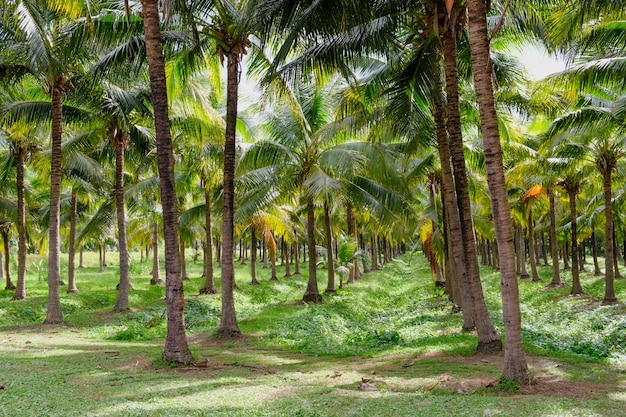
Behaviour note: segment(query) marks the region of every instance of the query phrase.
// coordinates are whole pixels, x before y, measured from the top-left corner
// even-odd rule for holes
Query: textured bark
[[[617,302],[614,287],[614,227],[614,217],[612,207],[612,183],[611,179],[612,173],[612,167],[608,167],[602,170],[603,178],[603,191],[605,207],[605,292],[603,300],[603,304],[611,304]]]
[[[189,350],[185,333],[184,316],[184,294],[181,273],[178,243],[178,216],[177,201],[174,183],[174,162],[171,135],[169,123],[167,91],[164,62],[160,30],[160,25],[157,0],[142,0],[145,40],[156,132],[158,166],[163,214],[163,220],[165,244],[167,330],[164,351],[164,359],[169,362],[188,363],[193,359]]]
[[[335,285],[334,265],[333,242],[330,214],[329,210],[328,201],[324,200],[324,205],[325,232],[326,236],[326,247],[328,255],[328,278],[327,287],[325,291],[327,293],[332,293],[336,292]]]
[[[603,275],[603,274],[599,266],[597,252],[597,244],[595,230],[591,235],[591,244],[592,254],[594,266],[594,276],[599,276]]]
[[[255,226],[251,226],[251,256],[250,260],[251,274],[251,285],[258,285],[260,284],[258,280],[256,275],[257,253],[257,248],[258,242],[256,236],[256,231],[254,227]]]
[[[26,269],[26,232],[25,228],[26,222],[26,215],[24,189],[24,165],[26,156],[24,152],[20,152],[17,156],[17,174],[16,178],[17,194],[17,212],[18,216],[17,220],[18,236],[18,257],[17,262],[18,268],[17,283],[13,297],[14,300],[26,299],[25,275]],[[9,287],[10,279],[7,279],[7,287]]]
[[[549,206],[550,228],[549,241],[552,263],[552,279],[550,283],[551,286],[558,286],[563,285],[560,276],[559,264],[558,245],[556,229],[556,221],[555,198],[553,186],[547,187],[547,192],[549,199]]]
[[[6,284],[5,289],[10,290],[16,288],[12,281],[10,267],[10,255],[9,234],[10,222],[7,222],[0,225],[2,229],[1,233],[3,241],[4,259],[5,257],[4,266],[4,272],[6,279]]]
[[[294,275],[300,275],[300,244],[298,240],[296,238],[296,241],[294,245],[294,256],[295,260],[294,265]]]
[[[515,272],[511,217],[505,180],[493,87],[489,42],[487,34],[486,7],[484,0],[468,0],[471,63],[473,69],[474,81],[479,109],[488,186],[492,202],[495,231],[498,246],[501,277],[501,286],[503,317],[505,332],[505,348],[503,378],[516,381],[529,381],[529,372],[522,344],[521,327],[521,316],[517,278]]]
[[[451,274],[446,277],[451,279],[453,301],[462,308],[464,320],[463,329],[468,331],[476,326],[474,318],[474,304],[472,300],[472,294],[467,276],[467,263],[463,246],[463,235],[452,170],[448,132],[446,126],[446,117],[443,99],[443,86],[441,80],[437,77],[435,84],[433,113],[436,127],[437,145],[441,168],[441,186],[442,202],[444,206],[444,217],[446,224],[446,237],[448,244],[448,261],[451,265]]]
[[[203,287],[200,291],[200,294],[215,294],[218,292],[214,282],[213,247],[212,238],[212,223],[211,214],[212,210],[211,203],[211,196],[210,189],[205,186],[204,194],[205,202],[205,245],[204,249],[205,253],[204,260],[204,272],[205,282]]]
[[[356,218],[354,214],[354,208],[351,202],[346,202],[347,225],[348,227],[348,236],[356,242],[357,237]],[[354,259],[353,263],[348,281],[346,282],[351,283],[359,279],[361,275],[358,265],[358,261]]]
[[[160,272],[159,249],[158,241],[159,237],[158,232],[158,223],[155,221],[152,228],[152,248],[153,256],[152,277],[150,283],[152,285],[159,285],[163,282],[161,278]]]
[[[580,295],[584,293],[581,284],[579,274],[579,264],[577,259],[578,255],[577,230],[577,217],[576,196],[578,192],[578,184],[576,183],[570,185],[567,189],[569,198],[571,225],[571,246],[572,258],[571,262],[572,284],[571,295]]]
[[[116,154],[115,196],[116,200],[116,210],[118,234],[119,262],[119,269],[120,279],[118,289],[118,296],[114,307],[114,311],[125,311],[129,309],[129,303],[128,298],[131,285],[130,282],[129,257],[127,240],[124,185],[125,153],[129,146],[129,134],[119,129],[115,129],[110,138],[114,146]]]
[[[534,225],[534,221],[532,213],[532,202],[529,201],[528,218],[528,236],[531,272],[532,280],[534,282],[539,282],[540,278],[537,269],[536,245],[535,238]]]
[[[315,227],[314,206],[313,199],[307,195],[307,238],[309,259],[308,268],[309,278],[308,276],[307,288],[302,300],[306,302],[318,303],[322,302],[322,297],[319,292],[316,272],[317,274],[317,256],[315,234]]]
[[[467,286],[472,304],[472,311],[478,337],[478,350],[498,351],[502,349],[501,339],[494,326],[486,306],[481,281],[473,222],[464,154],[463,137],[462,138],[458,77],[456,30],[456,17],[459,10],[455,9],[451,16],[450,27],[444,34],[443,46],[444,50],[444,67],[446,79],[447,107],[447,125],[450,142],[450,152],[453,168],[454,181],[462,235],[462,246],[465,258]]]
[[[375,233],[373,233],[370,240],[371,240],[370,244],[371,254],[371,269],[373,270],[377,270],[379,269],[378,260],[378,252],[377,237]]]
[[[218,332],[221,336],[236,336],[241,333],[237,322],[233,291],[235,283],[234,270],[234,187],[236,152],[235,134],[238,102],[238,87],[241,55],[235,52],[227,55],[227,65],[226,130],[225,134],[223,204],[222,241],[222,278],[222,311],[220,324]]]
[[[52,101],[51,114],[52,118],[51,139],[50,197],[49,220],[49,240],[48,263],[48,301],[45,324],[59,324],[64,322],[58,290],[60,278],[60,199],[62,172],[61,160],[62,130],[62,86],[60,80],[54,80],[52,87]]]
[[[72,190],[71,201],[69,244],[68,245],[68,286],[67,293],[78,293],[75,278],[75,245],[76,229],[77,207],[77,194],[75,190]]]
[[[526,262],[526,241],[524,231],[521,225],[516,227],[518,239],[518,253],[517,251],[520,266],[519,273],[521,279],[526,279],[531,278],[527,271]]]
[[[617,238],[615,234],[615,230],[614,229],[613,237],[614,237],[613,241],[614,253],[613,251],[614,257],[613,255],[614,273],[614,279],[623,279],[623,278],[619,270],[619,263],[618,265],[619,257],[619,252],[618,247]]]

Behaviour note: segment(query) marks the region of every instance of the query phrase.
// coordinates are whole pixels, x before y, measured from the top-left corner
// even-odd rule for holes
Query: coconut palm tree
[[[487,29],[487,12],[486,3],[482,0],[467,0],[468,9],[471,58],[477,99],[479,107],[488,184],[493,206],[495,233],[498,246],[501,278],[502,305],[505,328],[505,355],[503,377],[510,380],[523,381],[528,379],[529,372],[522,345],[521,328],[521,313],[519,303],[519,291],[515,272],[512,227],[503,166],[502,153],[493,89],[492,70],[489,41]]]

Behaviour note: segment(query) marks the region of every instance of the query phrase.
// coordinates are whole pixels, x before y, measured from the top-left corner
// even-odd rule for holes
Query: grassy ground
[[[111,313],[116,296],[115,254],[108,254],[109,268],[102,274],[97,270],[93,253],[76,277],[80,294],[60,293],[67,326],[41,326],[45,314],[46,286],[35,258],[27,276],[28,300],[15,302],[10,291],[0,291],[0,416],[393,416],[623,416],[626,397],[626,323],[623,306],[600,306],[604,286],[599,278],[583,273],[583,286],[590,296],[571,298],[566,289],[546,290],[550,268],[542,267],[543,284],[520,281],[525,346],[535,383],[520,388],[496,383],[502,367],[502,355],[474,354],[475,335],[461,332],[462,316],[453,312],[442,293],[435,289],[427,267],[420,256],[402,258],[325,299],[323,305],[304,305],[298,302],[305,290],[305,277],[281,278],[285,271],[279,266],[279,282],[268,282],[269,270],[259,268],[261,286],[249,285],[249,266],[237,266],[236,306],[244,338],[224,341],[213,337],[219,322],[220,296],[199,296],[201,264],[188,263],[186,323],[195,365],[173,368],[160,360],[165,332],[164,288],[149,286],[151,262],[132,262],[131,313]],[[503,330],[499,310],[499,276],[489,269],[482,270],[486,298],[496,326]],[[626,299],[624,280],[616,283],[618,299]],[[325,288],[325,270],[320,270],[320,289]]]

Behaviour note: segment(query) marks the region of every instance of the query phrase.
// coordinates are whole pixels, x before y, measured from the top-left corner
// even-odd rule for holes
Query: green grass
[[[96,254],[86,254],[86,267],[77,271],[78,294],[60,293],[67,326],[42,326],[48,290],[41,276],[39,260],[32,256],[27,279],[27,301],[11,301],[12,291],[0,291],[0,387],[0,416],[304,416],[587,416],[623,416],[626,380],[626,324],[623,306],[600,306],[604,287],[598,278],[584,273],[581,279],[589,297],[568,297],[568,288],[546,290],[550,267],[540,268],[544,283],[520,282],[524,342],[532,372],[540,383],[525,390],[515,386],[485,387],[500,376],[503,355],[474,355],[475,334],[462,332],[462,314],[453,312],[441,290],[435,289],[427,266],[420,256],[403,257],[329,297],[319,306],[300,303],[306,284],[306,276],[283,278],[284,268],[279,266],[279,282],[269,282],[269,270],[258,267],[260,286],[250,286],[249,266],[237,266],[236,308],[244,339],[220,340],[213,337],[219,324],[221,302],[220,295],[197,296],[203,284],[201,262],[187,264],[185,319],[189,341],[195,360],[208,366],[175,368],[163,363],[161,357],[166,329],[164,287],[149,286],[151,263],[135,255],[131,268],[133,290],[129,298],[132,311],[123,314],[111,312],[117,295],[116,254],[108,253],[106,272],[98,273]],[[498,274],[486,268],[482,273],[486,300],[497,328],[502,331]],[[356,388],[363,377],[376,380],[377,391],[361,391]],[[618,299],[626,299],[624,280],[615,282]],[[325,269],[319,270],[319,289],[325,289]]]

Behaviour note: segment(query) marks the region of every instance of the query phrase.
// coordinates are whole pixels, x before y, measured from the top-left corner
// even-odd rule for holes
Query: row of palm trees
[[[3,184],[11,198],[1,201],[3,217],[18,224],[18,275],[14,299],[27,297],[24,278],[26,245],[48,251],[49,298],[46,324],[64,321],[59,298],[62,213],[68,208],[69,291],[77,291],[73,272],[76,247],[112,234],[114,223],[120,259],[120,282],[115,311],[127,311],[130,280],[128,248],[158,243],[157,224],[163,222],[168,328],[164,359],[187,364],[191,359],[184,332],[183,302],[184,248],[200,240],[204,250],[204,293],[215,293],[212,250],[216,242],[221,266],[222,315],[219,334],[239,335],[233,294],[235,238],[263,241],[275,262],[278,241],[293,248],[297,266],[302,241],[308,250],[308,283],[302,300],[315,303],[322,300],[317,281],[318,246],[323,241],[328,262],[328,292],[334,291],[334,240],[340,229],[363,249],[372,249],[372,266],[376,267],[378,241],[397,246],[416,242],[421,234],[434,270],[444,271],[453,301],[462,307],[465,328],[477,328],[478,349],[499,350],[502,346],[482,296],[475,236],[496,243],[501,274],[505,336],[505,379],[522,380],[529,375],[522,348],[513,223],[528,227],[528,241],[533,243],[541,206],[525,197],[525,215],[514,216],[518,200],[509,200],[509,191],[544,184],[551,203],[547,221],[555,275],[559,276],[555,188],[565,187],[573,203],[569,226],[575,294],[578,252],[576,195],[581,188],[580,168],[591,154],[604,179],[604,207],[593,206],[605,214],[606,302],[615,302],[612,271],[613,252],[612,177],[620,159],[621,87],[605,58],[623,57],[619,18],[623,6],[602,9],[603,1],[578,2],[583,8],[543,2],[493,2],[489,17],[485,1],[385,1],[381,2],[268,0],[226,1],[164,1],[120,2],[64,2],[52,0],[7,1],[0,30],[3,116],[2,138],[7,153]],[[583,52],[586,60],[557,80],[543,83],[529,100],[513,61],[490,50],[495,38],[509,46],[514,38],[548,40],[547,48]],[[241,110],[239,88],[245,67],[261,86],[255,103]],[[351,263],[349,281],[359,276],[357,257],[340,262],[342,268]],[[607,16],[589,32],[573,25]],[[517,134],[522,126],[534,127],[535,135]],[[227,69],[221,86],[220,62]],[[436,164],[433,142],[440,158]]]

